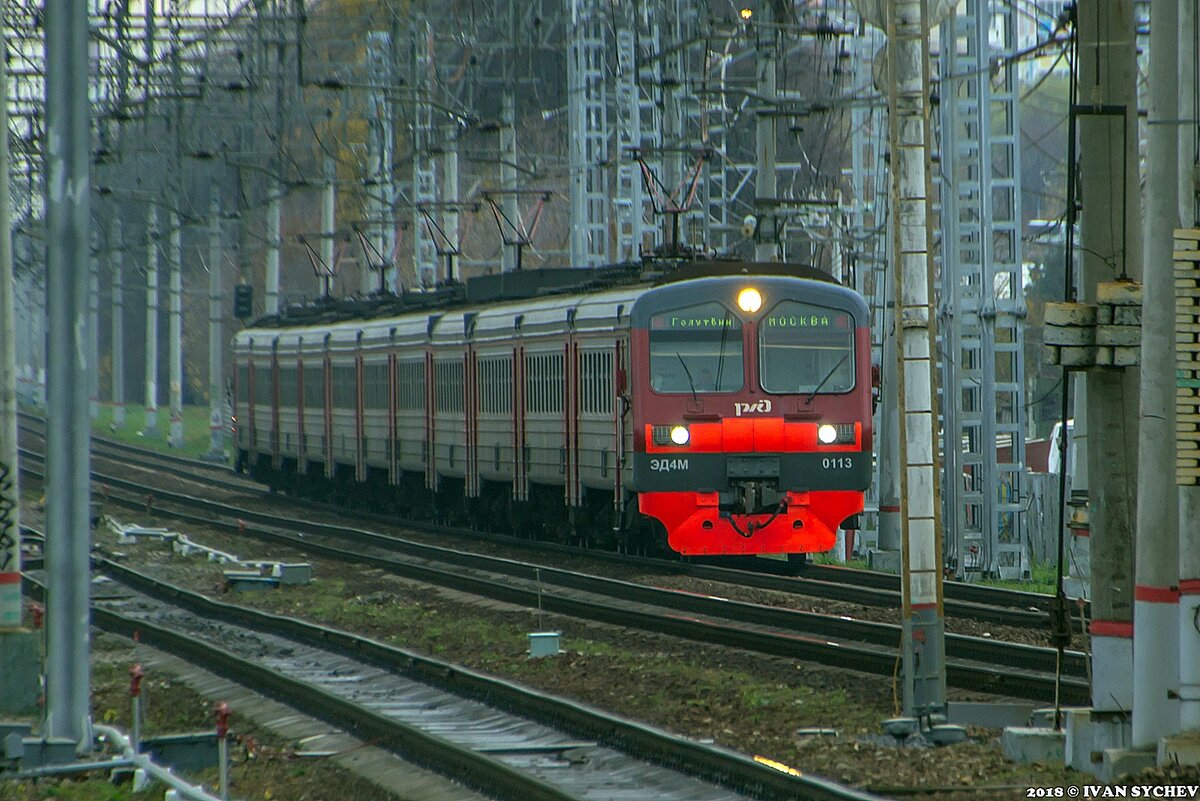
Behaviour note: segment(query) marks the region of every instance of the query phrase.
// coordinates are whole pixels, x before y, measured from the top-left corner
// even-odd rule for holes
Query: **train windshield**
[[[855,367],[854,350],[855,327],[851,315],[844,311],[791,301],[783,301],[768,312],[759,323],[761,385],[765,391],[777,393],[844,393],[853,388]]]
[[[656,314],[651,318],[649,336],[651,387],[657,393],[735,392],[742,389],[744,381],[742,326],[739,317],[720,303],[711,302]]]

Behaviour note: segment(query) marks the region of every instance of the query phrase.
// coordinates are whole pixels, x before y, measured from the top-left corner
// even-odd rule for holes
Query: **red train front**
[[[820,552],[834,547],[837,527],[862,510],[872,466],[871,420],[872,398],[868,307],[859,295],[835,284],[787,277],[746,276],[711,278],[661,286],[639,296],[631,311],[631,348],[633,439],[633,490],[637,492],[640,511],[664,524],[671,548],[685,555]]]

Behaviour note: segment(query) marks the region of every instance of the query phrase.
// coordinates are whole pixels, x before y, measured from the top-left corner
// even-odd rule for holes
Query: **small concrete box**
[[[199,733],[160,736],[141,740],[142,752],[148,753],[155,762],[185,772],[194,772],[218,766],[218,747],[216,731]]]
[[[272,575],[278,578],[281,585],[306,585],[312,582],[312,568],[310,563],[284,563],[280,562],[273,568]]]
[[[537,658],[549,656],[555,656],[560,653],[559,646],[561,632],[530,632],[528,636],[530,645],[529,654],[531,658]]]

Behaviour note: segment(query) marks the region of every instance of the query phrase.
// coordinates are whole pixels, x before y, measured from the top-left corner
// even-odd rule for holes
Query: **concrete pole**
[[[1200,539],[1195,536],[1200,527],[1200,486],[1180,486],[1179,491],[1179,557],[1178,584],[1181,595],[1178,621],[1180,668],[1180,728],[1183,733],[1200,734],[1200,627],[1196,621],[1200,619]],[[1195,93],[1198,65],[1197,37],[1198,13],[1195,4],[1186,0],[1179,5],[1180,15],[1178,30],[1178,77],[1179,119],[1192,120],[1196,117]],[[1179,125],[1178,156],[1179,211],[1182,222],[1189,227],[1200,227],[1200,209],[1197,204],[1196,142],[1197,130],[1194,124]]]
[[[99,416],[99,298],[100,291],[98,247],[93,247],[88,259],[89,273],[88,302],[88,348],[87,352],[89,369],[89,419],[94,420]]]
[[[1134,661],[1133,747],[1148,748],[1178,729],[1178,703],[1168,697],[1178,689],[1177,637],[1180,591],[1177,587],[1178,498],[1174,481],[1141,481],[1138,486],[1137,511]],[[1174,176],[1178,161],[1177,54],[1178,0],[1153,0],[1151,8],[1149,98],[1143,299],[1145,309],[1165,309],[1174,306],[1173,230],[1179,225],[1177,185]],[[1175,465],[1175,361],[1174,322],[1168,315],[1153,313],[1142,316],[1142,356],[1138,464],[1146,475],[1169,476]]]
[[[90,223],[88,63],[88,14],[85,0],[64,0],[46,5],[47,167],[48,262],[47,267],[48,318],[50,322],[50,368],[47,443],[47,526],[46,571],[47,577],[46,736],[70,739],[81,753],[91,751],[89,636],[89,436],[85,320],[88,284],[87,265]]]
[[[326,186],[322,198],[322,229],[321,256],[325,270],[333,271],[335,222],[336,182],[336,168],[332,157],[327,156],[324,161],[324,171],[326,179]],[[331,295],[333,278],[331,274],[328,279]]]
[[[1134,15],[1133,4],[1123,0],[1097,0],[1079,7],[1079,102],[1084,106],[1124,106],[1125,116],[1089,115],[1080,118],[1080,153],[1087,154],[1080,166],[1082,301],[1095,303],[1098,283],[1114,280],[1123,273],[1135,281],[1142,277],[1142,267]],[[1122,371],[1093,370],[1086,373],[1087,417],[1090,428],[1088,455],[1092,609],[1093,705],[1099,711],[1127,711],[1133,706],[1133,552],[1136,494],[1140,386],[1139,369],[1127,368]]]
[[[111,298],[111,328],[112,380],[111,396],[112,406],[112,427],[114,431],[123,429],[125,425],[124,302],[124,243],[122,218],[119,211],[113,214],[112,227],[113,246],[110,250],[112,291]]]
[[[145,421],[142,436],[154,438],[158,436],[157,382],[158,372],[158,239],[157,207],[153,202],[148,206],[147,219],[147,257],[146,279],[147,283],[146,306],[145,367]]]
[[[946,702],[941,567],[941,526],[934,441],[932,264],[928,248],[927,207],[928,198],[926,125],[928,121],[924,0],[893,0],[888,3],[888,87],[892,190],[891,203],[893,251],[898,267],[895,278],[898,391],[900,395],[899,433],[901,473],[902,587],[905,715],[921,717],[944,712]]]
[[[277,180],[272,179],[270,183],[270,195],[268,204],[266,225],[267,253],[265,289],[265,314],[274,316],[279,310],[281,233],[281,189]]]
[[[442,200],[448,204],[458,203],[459,185],[459,158],[458,129],[455,124],[445,126],[443,137],[444,145],[442,168]],[[442,228],[449,240],[447,247],[453,251],[459,248],[459,211],[455,205],[445,205],[442,211]],[[452,255],[448,257],[447,272],[443,279],[450,281],[458,281],[458,263]]]
[[[880,552],[880,566],[895,571],[899,569],[902,540],[900,506],[901,487],[900,480],[901,471],[899,441],[899,392],[896,369],[897,359],[897,334],[892,283],[889,277],[883,294],[886,299],[883,315],[883,344],[881,358],[881,400],[879,413],[880,433],[878,438],[879,480],[878,548]]]
[[[206,458],[215,461],[224,461],[227,425],[225,416],[224,399],[222,315],[222,274],[223,264],[221,244],[220,199],[218,190],[214,187],[210,207],[210,229],[208,267],[209,273],[209,386],[210,412],[210,448]]]
[[[1179,8],[1178,57],[1178,79],[1179,119],[1186,121],[1195,120],[1198,112],[1196,105],[1195,90],[1200,69],[1200,52],[1198,27],[1200,14],[1195,3],[1181,2]],[[1197,194],[1200,189],[1200,165],[1197,161],[1197,137],[1200,132],[1195,124],[1184,124],[1179,126],[1178,175],[1180,216],[1185,225],[1200,225],[1200,199]]]
[[[775,32],[771,25],[771,3],[762,3],[758,16],[759,24],[756,29],[757,87],[759,108],[756,120],[756,155],[755,210],[759,220],[760,231],[764,234],[755,244],[755,260],[762,262],[771,261],[778,253],[778,209],[773,201],[777,196],[777,145],[774,102],[776,94],[776,45]]]
[[[8,157],[7,82],[4,48],[0,46],[0,631],[17,628],[21,625],[20,546],[20,524],[16,386],[17,382],[15,306],[14,299],[15,288],[10,231],[10,201]]]
[[[1200,542],[1195,535],[1200,523],[1200,486],[1180,486],[1179,491],[1179,584],[1180,596],[1178,620],[1179,664],[1179,727],[1182,733],[1200,734],[1200,627],[1197,623],[1200,618]]]
[[[515,101],[512,90],[507,90],[503,96],[500,126],[500,160],[501,186],[506,192],[517,189],[517,144],[515,124]],[[519,212],[517,195],[507,194],[501,198],[501,209],[513,225],[518,224]],[[517,268],[517,246],[502,246],[502,272],[511,272]]]
[[[184,444],[182,413],[182,386],[183,380],[182,363],[182,232],[179,214],[173,210],[170,215],[169,258],[169,395],[170,416],[168,445],[173,448],[182,448]]]

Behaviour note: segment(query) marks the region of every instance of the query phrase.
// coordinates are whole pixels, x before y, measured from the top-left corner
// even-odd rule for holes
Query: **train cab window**
[[[770,310],[759,323],[761,385],[765,391],[776,393],[844,393],[853,388],[855,364],[854,347],[855,329],[853,317],[845,311],[791,301],[783,301]]]
[[[740,318],[729,309],[716,301],[656,314],[651,318],[649,336],[651,388],[660,393],[736,392],[743,388],[744,380],[742,326]]]

